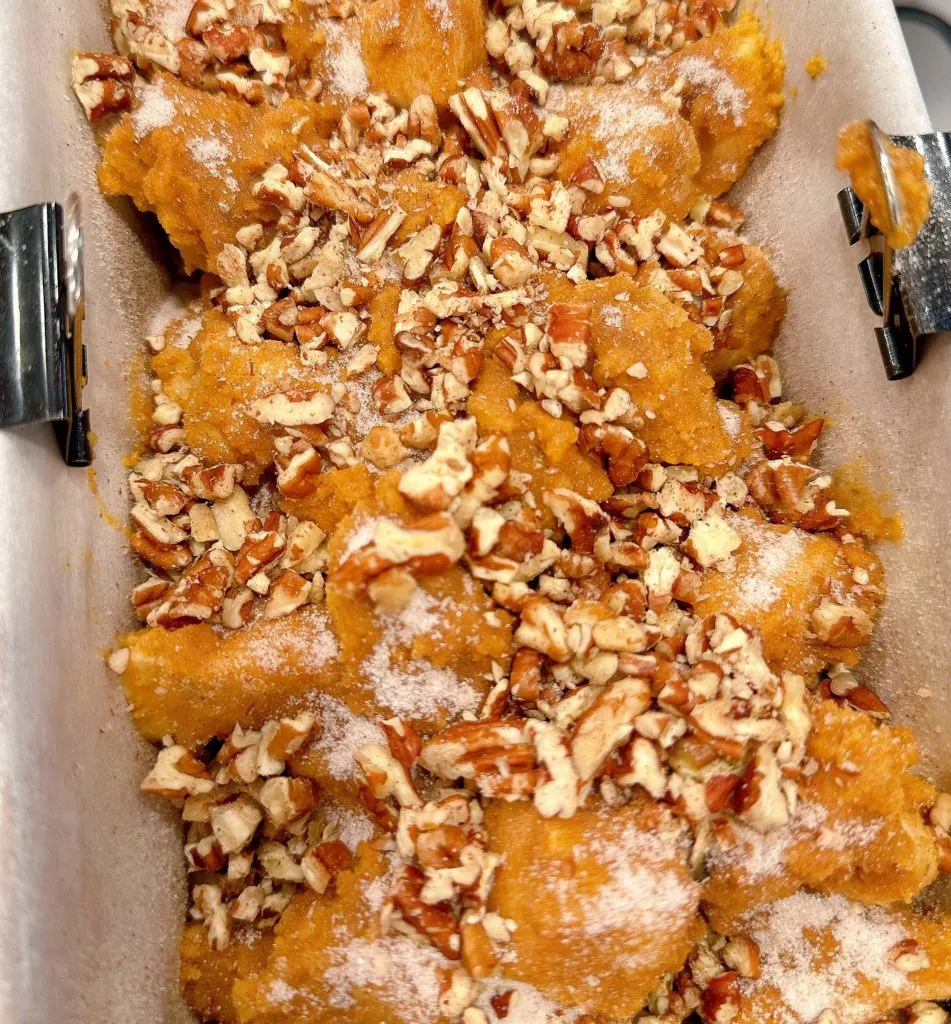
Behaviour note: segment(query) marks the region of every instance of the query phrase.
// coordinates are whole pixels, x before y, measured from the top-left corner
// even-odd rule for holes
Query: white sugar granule
[[[452,31],[455,27],[455,20],[453,12],[450,8],[448,0],[425,0],[425,5],[427,9],[431,14],[440,30],[444,32]]]
[[[731,439],[737,439],[740,435],[742,424],[742,419],[738,411],[723,402],[718,402],[717,409],[720,418],[724,428]]]
[[[749,98],[724,69],[703,58],[694,55],[684,58],[678,65],[679,72],[689,85],[695,86],[704,94],[710,97],[716,105],[719,112],[728,117],[738,126],[743,124],[749,104]]]
[[[861,1002],[862,982],[887,991],[908,992],[908,977],[891,963],[891,950],[908,935],[899,921],[880,908],[867,908],[838,895],[822,896],[801,891],[741,920],[741,928],[759,945],[761,956],[761,979],[743,984],[749,989],[774,988],[779,992],[780,1004],[771,1006],[779,1024],[810,1024],[826,1009],[834,1010],[842,1024],[856,1024],[874,1015],[874,1008]],[[831,957],[821,955],[824,936],[831,936],[836,949]]]
[[[231,191],[236,193],[239,189],[238,182],[227,165],[231,157],[231,152],[227,145],[219,138],[211,137],[190,138],[186,145],[193,159],[221,181]],[[223,210],[227,211],[230,205],[223,199],[220,205]]]
[[[219,138],[211,137],[195,137],[189,139],[186,145],[189,152],[195,161],[203,165],[210,170],[215,170],[221,167],[230,157],[230,152],[228,148]]]
[[[339,20],[329,19],[321,22],[327,36],[328,69],[330,73],[330,86],[332,90],[350,98],[365,96],[369,90],[369,84],[358,41],[347,32]]]
[[[733,823],[739,841],[736,845],[723,849],[714,844],[709,854],[708,864],[712,866],[740,870],[742,878],[750,882],[760,881],[783,872],[785,868],[786,853],[790,846],[823,826],[828,813],[819,806],[800,801],[797,806],[795,818],[787,825],[762,834],[738,822]]]
[[[748,569],[739,580],[733,595],[735,609],[741,612],[769,609],[782,597],[784,580],[793,573],[796,565],[805,555],[806,538],[802,531],[794,528],[786,532],[780,532],[774,527],[765,526],[740,517],[732,517],[729,524],[741,535],[745,549],[753,551],[753,559]]]
[[[650,100],[644,92],[632,87],[601,90],[603,94],[591,108],[590,113],[595,119],[594,138],[604,144],[605,154],[597,158],[597,163],[606,180],[616,183],[624,183],[630,179],[629,161],[635,152],[641,152],[649,159],[656,155],[655,129],[664,124],[672,122],[672,116],[665,108]],[[550,92],[548,106],[551,110],[571,112],[569,103],[570,91],[562,87],[553,87]]]
[[[366,682],[372,687],[376,700],[393,714],[412,718],[427,717],[444,710],[455,716],[478,708],[481,698],[474,688],[449,669],[437,668],[424,658],[406,659],[396,656],[398,648],[404,647],[421,635],[438,635],[445,627],[445,617],[452,605],[451,599],[438,601],[418,587],[408,605],[399,614],[378,616],[377,622],[381,629],[381,638],[371,654],[361,665],[361,672]]]
[[[151,9],[151,20],[156,30],[172,42],[176,42],[186,36],[186,26],[187,20],[195,4],[195,0],[152,0]]]
[[[297,990],[283,980],[274,980],[269,985],[267,991],[267,999],[269,1004],[277,1006],[289,1002],[299,994]]]
[[[345,946],[329,950],[332,965],[325,971],[324,980],[330,992],[329,1001],[334,1008],[347,1009],[354,1005],[353,990],[369,989],[406,1024],[429,1024],[439,1018],[439,1003],[442,990],[442,973],[452,966],[433,947],[421,945],[407,938],[397,937],[368,941],[356,939]]]
[[[354,714],[345,703],[326,694],[318,694],[314,701],[314,707],[320,718],[319,735],[314,747],[325,757],[328,770],[332,777],[339,780],[345,780],[356,776],[357,770],[354,758],[356,753],[361,747],[371,744],[386,744],[385,736],[379,726],[364,717]]]
[[[376,914],[381,911],[385,902],[391,893],[397,873],[401,872],[405,864],[396,850],[383,853],[386,865],[386,869],[384,874],[363,883],[361,887],[361,894],[364,906],[372,913]]]
[[[245,643],[243,649],[250,664],[268,672],[279,672],[292,661],[297,672],[316,673],[339,654],[339,649],[326,614],[315,607],[305,607],[295,616],[289,616],[269,623],[267,631],[259,633]]]
[[[623,312],[619,307],[608,304],[601,307],[601,317],[604,324],[611,329],[621,329],[623,325]]]
[[[157,129],[172,125],[177,111],[172,100],[165,94],[163,85],[160,81],[154,84],[148,84],[136,91],[137,103],[132,119],[134,135],[138,141]]]
[[[351,533],[347,536],[345,544],[339,556],[339,564],[342,564],[356,552],[372,541],[378,524],[385,521],[384,517],[366,517],[359,521]]]
[[[201,329],[203,322],[201,302],[191,288],[182,288],[168,294],[148,322],[147,337],[164,337],[166,345],[177,348],[188,348]]]
[[[203,320],[201,315],[184,317],[178,324],[172,326],[167,340],[170,345],[176,348],[187,349],[197,336],[203,325]]]
[[[581,1011],[562,1008],[550,1000],[531,985],[502,978],[490,978],[485,981],[485,986],[476,1004],[487,1016],[490,1024],[496,1024],[504,1020],[505,1024],[574,1024],[581,1015]],[[493,997],[502,995],[512,991],[506,1016],[499,1017],[492,1004]]]
[[[682,878],[673,866],[679,862],[676,833],[671,832],[647,833],[628,820],[619,821],[615,819],[599,830],[596,836],[584,840],[572,850],[572,859],[583,875],[585,863],[597,865],[599,878],[606,868],[607,882],[595,886],[591,898],[582,897],[583,887],[575,881],[543,883],[543,887],[561,907],[554,916],[567,935],[600,936],[608,932],[664,928],[677,929],[695,910],[699,897],[699,886],[691,880]]]
[[[582,844],[582,855],[594,857],[609,868],[610,881],[599,890],[596,904],[585,908],[585,933],[592,936],[633,926],[656,926],[667,921],[674,928],[696,907],[699,890],[695,883],[681,879],[672,867],[672,840],[660,834],[647,833],[630,826],[614,837],[595,840]]]
[[[360,843],[371,839],[375,833],[375,828],[369,817],[359,811],[335,805],[328,808],[326,815],[327,824],[333,828],[339,841],[343,843],[354,853]]]

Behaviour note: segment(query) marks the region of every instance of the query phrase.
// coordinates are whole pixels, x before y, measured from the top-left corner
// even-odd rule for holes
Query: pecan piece
[[[107,116],[130,109],[133,97],[132,83],[135,75],[133,64],[127,57],[112,53],[80,53],[73,58],[71,82],[73,90],[83,107],[90,122],[96,122]]]
[[[396,880],[390,899],[408,925],[428,940],[449,960],[461,960],[461,951],[456,918],[444,904],[429,905],[423,902],[421,894],[426,881],[425,876],[418,868],[408,865],[402,869]]]
[[[148,620],[150,624],[172,629],[191,623],[205,621],[221,608],[226,592],[234,578],[234,559],[230,553],[220,548],[213,548],[204,554],[189,570],[175,586],[163,603],[150,614]]]

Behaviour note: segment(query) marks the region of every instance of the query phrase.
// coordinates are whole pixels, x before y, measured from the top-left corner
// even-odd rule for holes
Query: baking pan
[[[96,437],[95,494],[84,470],[66,470],[48,425],[0,432],[0,873],[0,1021],[7,1024],[146,1024],[188,1020],[177,995],[176,946],[184,904],[178,826],[162,805],[137,796],[148,753],[127,720],[117,682],[103,668],[102,651],[128,620],[127,592],[133,573],[123,534],[108,519],[125,520],[122,454],[129,442],[127,369],[162,302],[167,283],[145,224],[125,206],[106,204],[95,188],[96,145],[68,86],[71,49],[108,49],[104,13],[97,0],[7,0],[0,24],[0,210],[81,193],[86,219],[89,371],[86,399]],[[764,14],[786,43],[791,95],[778,139],[761,153],[741,190],[752,238],[777,243],[777,261],[793,293],[780,350],[790,394],[831,417],[833,428],[824,444],[827,462],[858,458],[873,489],[889,493],[904,517],[906,541],[884,549],[891,589],[875,645],[861,670],[889,701],[898,719],[916,723],[932,772],[951,767],[950,665],[951,477],[946,468],[951,438],[951,345],[933,343],[914,377],[894,384],[885,380],[858,274],[839,220],[836,193],[843,183],[832,167],[836,129],[846,119],[873,116],[888,133],[918,133],[929,128],[891,0],[772,0]],[[805,60],[819,50],[829,59],[830,70],[815,83],[804,73]]]

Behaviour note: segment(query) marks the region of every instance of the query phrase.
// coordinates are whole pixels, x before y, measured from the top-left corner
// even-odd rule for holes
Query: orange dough
[[[628,275],[620,274],[574,286],[564,278],[547,280],[550,301],[592,304],[592,345],[595,355],[593,376],[600,385],[621,387],[629,393],[645,423],[636,433],[648,444],[653,461],[674,464],[689,463],[717,473],[738,464],[752,450],[749,433],[741,417],[733,421],[719,409],[711,378],[702,361],[712,345],[711,334],[704,328],[692,323],[683,310],[654,289],[638,287]],[[633,377],[627,370],[639,363],[647,374]]]
[[[859,658],[855,648],[833,648],[820,643],[813,634],[811,616],[823,596],[851,593],[850,601],[872,616],[876,615],[885,593],[881,562],[860,542],[844,544],[830,534],[816,534],[762,521],[757,514],[730,517],[730,522],[743,542],[731,560],[703,575],[701,598],[694,611],[701,616],[715,611],[728,612],[760,633],[766,658],[777,671],[789,670],[810,676],[826,664],[840,661],[852,664]],[[859,588],[851,577],[857,567],[869,573],[869,584]]]
[[[379,910],[386,890],[387,862],[376,844],[362,844],[356,866],[337,875],[334,892],[321,897],[302,892],[295,896],[274,930],[273,948],[267,963],[257,974],[239,977],[233,985],[233,998],[241,1024],[369,1024],[436,1024],[440,1021],[439,998],[453,967],[435,949],[399,936],[380,938],[378,922]]]
[[[889,244],[896,248],[909,245],[916,239],[930,214],[932,189],[925,176],[923,159],[916,151],[886,142],[886,153],[893,166],[902,207],[900,223],[892,224],[885,192],[874,148],[865,122],[853,122],[840,129],[836,159],[836,167],[849,173],[854,190],[869,209],[872,222],[887,234]]]
[[[726,934],[735,930],[735,918],[754,907],[788,895],[804,885],[874,905],[909,900],[936,877],[938,853],[934,838],[923,822],[921,810],[934,800],[934,788],[908,770],[918,763],[918,746],[910,730],[876,724],[866,715],[824,700],[814,707],[814,729],[808,741],[808,754],[818,762],[818,770],[801,782],[799,814],[792,824],[764,837],[747,830],[738,830],[735,846],[726,841],[712,859],[711,874],[704,887],[704,908],[713,928]]]
[[[485,815],[493,850],[505,858],[493,888],[490,906],[517,925],[510,944],[514,956],[500,968],[506,977],[531,983],[552,1001],[615,1019],[625,1019],[638,1011],[665,973],[678,970],[705,928],[697,914],[698,887],[689,879],[685,858],[674,830],[656,806],[615,808],[609,815],[596,810],[581,810],[569,819],[542,819],[531,804],[492,802]]]
[[[865,908],[840,896],[823,896],[800,892],[775,904],[757,909],[738,924],[738,933],[751,937],[759,945],[762,975],[758,980],[741,982],[739,1014],[733,1019],[741,1024],[810,1024],[826,1009],[845,1022],[879,1020],[914,1001],[946,998],[951,990],[951,918],[937,919],[912,914],[906,909]],[[907,942],[916,943],[925,956],[925,964],[897,965],[893,962]]]
[[[362,50],[372,91],[385,93],[391,101],[405,107],[419,94],[429,94],[438,106],[445,106],[450,94],[456,91],[463,80],[482,67],[486,59],[484,40],[486,11],[483,0],[373,0],[364,9],[362,31]]]
[[[289,159],[296,146],[329,136],[336,115],[322,104],[290,99],[279,107],[256,107],[221,94],[211,94],[194,90],[167,75],[158,75],[151,85],[139,91],[137,109],[123,116],[105,139],[98,181],[106,196],[128,195],[139,209],[155,213],[174,246],[180,251],[187,271],[213,269],[217,254],[225,243],[233,243],[236,230],[251,222],[273,219],[274,211],[251,197],[251,188],[273,163]],[[291,130],[301,123],[296,135]]]
[[[690,43],[674,55],[649,67],[639,83],[650,95],[660,96],[668,90],[679,91],[681,114],[693,129],[700,152],[700,167],[694,180],[704,194],[715,197],[728,190],[745,172],[756,150],[776,132],[783,103],[783,86],[785,67],[780,44],[767,38],[755,16],[747,11],[729,29]]]

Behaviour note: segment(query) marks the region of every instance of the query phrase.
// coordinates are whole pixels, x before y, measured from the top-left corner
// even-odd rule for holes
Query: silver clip
[[[89,413],[83,408],[82,393],[87,371],[83,332],[85,301],[82,262],[82,228],[78,196],[71,195],[65,205],[45,203],[0,215],[0,427],[39,422],[53,422],[64,459],[71,466],[89,466],[92,456],[89,438]]]
[[[897,146],[914,149],[923,157],[925,173],[933,192],[931,213],[917,239],[905,248],[893,250],[870,222],[866,209],[850,187],[839,193],[839,204],[850,245],[865,240],[870,252],[858,265],[871,310],[883,320],[875,332],[888,378],[896,381],[914,373],[923,342],[934,335],[951,330],[951,134],[941,133],[917,136],[884,136],[874,122],[869,122],[870,137],[877,156],[890,218],[894,224],[902,221],[902,200],[885,147],[886,138]]]

